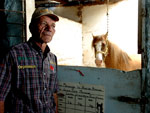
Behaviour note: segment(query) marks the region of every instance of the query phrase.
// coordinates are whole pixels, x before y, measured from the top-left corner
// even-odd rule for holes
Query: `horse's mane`
[[[121,49],[115,44],[111,42],[108,40],[108,56],[110,54],[112,59],[111,59],[114,63],[114,65],[116,65],[120,67],[124,66],[122,67],[124,67],[129,65],[129,61],[131,61],[131,59],[129,55]]]

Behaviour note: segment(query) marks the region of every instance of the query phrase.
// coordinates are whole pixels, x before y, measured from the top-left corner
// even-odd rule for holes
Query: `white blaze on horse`
[[[95,62],[98,67],[102,67],[102,64],[105,64],[105,67],[108,68],[117,69],[125,71],[133,71],[131,70],[141,69],[141,55],[135,55],[131,56],[130,54],[130,56],[125,52],[122,50],[115,44],[111,42],[107,39],[108,33],[104,34],[106,35],[97,36],[93,36],[92,48],[93,46],[95,50]]]

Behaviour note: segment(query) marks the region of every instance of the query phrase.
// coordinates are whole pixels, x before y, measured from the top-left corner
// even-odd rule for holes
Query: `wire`
[[[108,32],[107,39],[109,36],[109,0],[107,0],[107,34]]]

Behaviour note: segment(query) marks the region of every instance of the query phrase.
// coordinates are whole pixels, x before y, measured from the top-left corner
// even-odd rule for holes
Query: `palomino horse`
[[[106,35],[97,36],[93,36],[92,48],[93,46],[95,50],[95,58],[96,56],[95,62],[98,67],[102,67],[100,66],[104,63],[106,68],[110,68],[117,69],[125,71],[130,71],[138,69],[141,69],[141,55],[138,55],[130,56],[125,52],[119,48],[119,47],[108,40],[107,37],[108,33],[104,34]]]

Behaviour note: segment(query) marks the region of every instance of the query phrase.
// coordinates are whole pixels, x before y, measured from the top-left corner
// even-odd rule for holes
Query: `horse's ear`
[[[105,36],[107,37],[108,36],[108,32],[106,32]]]
[[[108,36],[108,32],[107,31],[105,35],[104,36],[106,40]]]
[[[93,48],[94,47],[94,43],[95,37],[92,32],[92,36],[93,38],[91,47]]]

